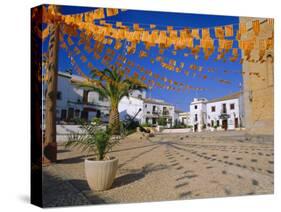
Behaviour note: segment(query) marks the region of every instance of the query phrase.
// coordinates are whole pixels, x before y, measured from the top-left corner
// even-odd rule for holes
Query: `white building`
[[[191,124],[193,127],[193,131],[195,132],[199,131],[199,132],[206,128],[207,118],[207,102],[208,102],[206,98],[194,98],[193,102],[191,102],[190,107],[190,116]]]
[[[56,119],[58,123],[65,122],[72,122],[77,118],[81,118],[85,120],[90,120],[95,117],[101,118],[104,122],[108,121],[109,113],[109,101],[106,99],[101,97],[98,93],[94,92],[89,92],[80,88],[76,88],[70,80],[82,80],[83,78],[76,75],[72,75],[71,73],[67,72],[59,72],[58,75],[57,100],[56,113]],[[43,97],[42,101],[43,105],[43,119],[45,114],[45,102],[46,88],[46,84],[43,84],[43,93],[42,97]]]
[[[191,125],[190,112],[182,112],[180,113],[179,114],[179,119],[180,123],[187,125],[185,126],[190,126]]]
[[[108,122],[110,105],[109,100],[101,96],[96,92],[88,91],[77,87],[71,82],[72,80],[81,81],[84,79],[78,75],[73,75],[69,72],[59,72],[58,75],[57,101],[56,114],[57,123],[69,122],[73,122],[76,118],[80,118],[89,121],[96,117],[101,118],[103,122]],[[146,92],[134,91],[129,95],[129,98],[123,97],[120,102],[118,108],[121,120],[125,120],[126,118],[133,117],[142,124],[147,123],[153,125],[158,125],[158,120],[160,117],[164,117],[168,123],[167,126],[172,126],[174,122],[174,106],[158,99],[146,98]],[[45,106],[46,84],[43,84],[43,117],[45,116]]]
[[[144,100],[144,110],[142,123],[146,123],[151,124],[154,126],[158,125],[158,122],[159,118],[163,118],[166,119],[167,125],[169,127],[173,126],[174,125],[175,117],[175,107],[172,105],[162,100],[158,99],[147,98],[145,99]]]
[[[130,96],[129,98],[125,97],[120,101],[118,109],[120,114],[120,118],[123,120],[127,117],[133,117],[141,123],[139,124],[148,124],[153,126],[157,126],[158,124],[159,118],[161,118],[166,119],[167,125],[168,127],[173,126],[174,122],[174,106],[165,102],[165,101],[159,99],[145,98],[145,92],[137,94],[138,93],[136,93]]]
[[[243,113],[242,115],[243,108],[241,108],[243,104],[241,104],[240,99],[241,93],[237,92],[226,96],[208,101],[208,100],[204,98],[199,98],[201,99],[195,98],[194,100],[190,105],[190,110],[191,120],[193,127],[193,131],[201,131],[204,129],[212,130],[216,129],[233,130],[242,126],[242,121]]]

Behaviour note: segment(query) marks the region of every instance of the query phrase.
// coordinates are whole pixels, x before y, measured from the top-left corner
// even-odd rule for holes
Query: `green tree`
[[[167,124],[167,119],[164,117],[159,117],[158,121],[158,125],[162,126],[166,126]]]
[[[141,91],[147,88],[145,84],[136,77],[129,77],[125,78],[123,73],[124,72],[116,69],[111,70],[105,69],[102,71],[96,70],[92,70],[91,75],[91,79],[86,80],[82,81],[72,81],[77,87],[96,92],[100,95],[109,99],[110,103],[109,126],[112,135],[120,135],[120,123],[119,116],[118,105],[121,99],[126,96],[128,97],[130,93],[135,90]]]

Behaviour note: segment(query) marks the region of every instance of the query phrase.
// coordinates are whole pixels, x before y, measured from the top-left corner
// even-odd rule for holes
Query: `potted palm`
[[[91,79],[79,80],[72,80],[72,83],[78,87],[86,90],[96,92],[101,96],[107,98],[110,102],[109,126],[107,130],[101,129],[100,123],[93,123],[89,125],[81,125],[85,130],[85,135],[75,135],[71,137],[65,146],[80,146],[83,151],[95,151],[97,157],[93,158],[89,158],[85,160],[85,171],[87,180],[89,185],[92,190],[105,190],[111,187],[117,170],[118,160],[117,158],[109,157],[106,156],[114,145],[120,140],[120,123],[118,107],[120,100],[124,97],[129,97],[129,95],[132,91],[137,90],[141,91],[147,88],[146,84],[145,84],[136,77],[124,76],[124,72],[113,68],[113,70],[105,69],[102,71],[95,69],[91,71]]]
[[[98,120],[89,124],[85,123],[81,124],[82,132],[84,133],[76,134],[71,134],[65,146],[67,148],[71,148],[75,147],[80,149],[84,153],[86,157],[84,163],[85,173],[88,184],[91,190],[98,191],[106,190],[110,188],[114,180],[116,173],[118,165],[118,159],[114,157],[110,157],[108,154],[111,150],[114,145],[117,144],[120,138],[112,136],[109,131],[102,126]],[[93,157],[92,153],[95,153]]]
[[[102,70],[93,69],[91,72],[91,79],[85,80],[72,80],[72,82],[76,87],[84,89],[90,91],[97,92],[99,95],[108,99],[110,103],[109,124],[109,128],[113,135],[120,135],[120,123],[118,107],[119,103],[123,97],[128,97],[131,92],[136,90],[141,91],[147,89],[147,85],[134,76],[130,77],[129,76],[125,77],[123,70],[118,70],[113,68],[112,70],[106,69]]]

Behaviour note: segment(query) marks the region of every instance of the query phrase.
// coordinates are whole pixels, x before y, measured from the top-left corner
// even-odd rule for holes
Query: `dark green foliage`
[[[164,117],[159,117],[158,121],[158,125],[162,126],[166,126],[167,124],[167,119]]]
[[[78,133],[74,133],[70,135],[68,141],[65,145],[66,148],[71,148],[76,147],[80,148],[82,152],[86,152],[87,155],[91,153],[92,152],[96,154],[98,160],[103,160],[108,152],[110,152],[113,146],[119,142],[119,138],[113,137],[115,138],[112,137],[108,129],[104,129],[100,124],[99,122],[94,122],[90,124],[84,123],[81,124],[82,133],[81,131],[78,135]]]

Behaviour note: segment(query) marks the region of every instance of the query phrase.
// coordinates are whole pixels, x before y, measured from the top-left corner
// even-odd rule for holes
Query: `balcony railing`
[[[159,112],[157,111],[152,111],[152,114],[157,115],[159,115]]]
[[[162,115],[163,114],[165,116],[169,115],[169,111],[163,111]]]

